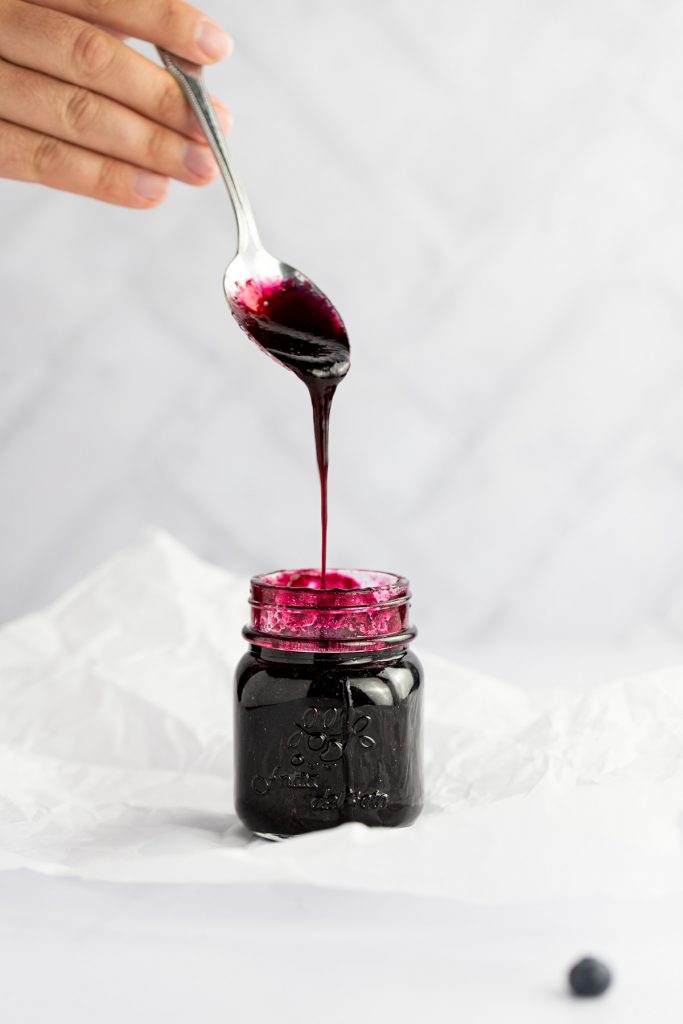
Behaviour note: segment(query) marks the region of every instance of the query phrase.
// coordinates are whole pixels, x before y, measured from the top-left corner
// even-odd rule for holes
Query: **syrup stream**
[[[320,483],[321,552],[320,589],[327,589],[328,471],[329,461],[329,423],[331,404],[337,387],[349,369],[350,361],[349,345],[344,324],[330,302],[304,276],[273,281],[247,280],[231,300],[231,310],[240,327],[268,354],[297,375],[307,387],[312,400],[316,454]]]

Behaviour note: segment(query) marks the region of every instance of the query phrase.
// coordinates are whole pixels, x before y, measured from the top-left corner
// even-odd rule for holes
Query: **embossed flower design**
[[[367,731],[371,721],[369,715],[359,715],[349,726],[348,735],[344,727],[348,714],[345,709],[330,708],[323,711],[313,707],[307,708],[287,742],[288,748],[292,751],[291,762],[292,766],[299,766],[304,763],[306,750],[325,763],[333,763],[341,758],[347,745],[351,740],[356,739],[361,747],[368,749],[375,747],[376,741]]]

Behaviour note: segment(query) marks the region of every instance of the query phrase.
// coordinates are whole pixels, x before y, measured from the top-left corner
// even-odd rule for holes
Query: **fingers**
[[[214,21],[190,5],[179,0],[128,0],[124,3],[119,0],[32,0],[37,4],[67,13],[84,20],[100,24],[123,34],[147,41],[165,48],[192,61],[202,64],[216,61],[228,56],[232,49],[232,38]]]
[[[125,34],[143,38],[198,62],[217,59],[231,49],[228,37],[199,11],[177,0],[0,0],[0,176],[35,182],[125,206],[144,209],[159,204],[167,193],[170,176],[192,184],[203,184],[216,176],[217,169],[209,148],[192,140],[204,137],[175,80],[162,68],[122,43]],[[226,131],[229,127],[229,113],[217,103],[217,115]]]
[[[108,97],[150,119],[181,133],[201,137],[199,128],[176,82],[166,70],[145,58],[106,31],[56,10],[46,9],[23,0],[4,0],[0,5],[0,57],[13,64],[28,68]],[[139,5],[117,1],[110,6],[126,8]],[[227,112],[219,107],[219,114],[225,121]]]
[[[0,120],[0,177],[36,182],[58,189],[91,197],[110,203],[140,209],[153,207],[163,200],[168,190],[168,179],[146,170],[139,170],[129,165],[26,128]]]
[[[0,118],[83,147],[191,184],[203,184],[216,177],[217,167],[209,147],[187,139],[102,96],[0,60]]]
[[[119,32],[103,24],[97,24],[97,27],[108,33],[118,39],[125,41],[128,37],[123,33]]]

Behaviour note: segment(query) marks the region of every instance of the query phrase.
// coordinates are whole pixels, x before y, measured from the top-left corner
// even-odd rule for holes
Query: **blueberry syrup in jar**
[[[407,579],[387,573],[350,570],[328,570],[325,590],[319,570],[285,571],[254,577],[251,582],[251,618],[243,633],[251,645],[237,667],[235,701],[235,799],[238,816],[250,831],[273,840],[354,821],[373,826],[404,826],[413,823],[422,809],[422,669],[408,645],[416,634],[408,619],[410,597]]]
[[[320,480],[322,540],[321,563],[322,589],[327,586],[327,494],[329,419],[332,400],[337,387],[348,371],[350,364],[349,342],[343,322],[335,308],[302,274],[294,278],[276,281],[249,279],[240,286],[231,302],[231,310],[240,327],[267,353],[299,376],[308,389],[312,400],[317,461]]]

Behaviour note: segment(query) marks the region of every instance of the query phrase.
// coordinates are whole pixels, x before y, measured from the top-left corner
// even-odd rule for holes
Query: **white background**
[[[63,1024],[122,1024],[184,1024],[195,1020],[210,1024],[295,1024],[320,1017],[331,1024],[346,1024],[350,1021],[406,1024],[425,1019],[465,1020],[470,1024],[641,1024],[646,1020],[677,1024],[683,999],[680,965],[682,901],[669,899],[653,906],[551,904],[513,908],[472,908],[453,902],[295,887],[115,886],[16,874],[0,876],[0,948],[3,958],[3,1004],[7,1020],[30,1024],[51,1020]],[[578,1004],[566,997],[563,967],[593,943],[616,957],[615,989],[600,1001]]]
[[[333,413],[330,550],[332,562],[396,570],[410,576],[424,645],[500,670],[507,664],[494,653],[509,646],[588,645],[625,649],[629,666],[673,661],[683,647],[683,344],[683,118],[682,13],[676,2],[520,2],[440,3],[435,0],[261,0],[253,3],[206,5],[236,36],[235,56],[209,74],[210,84],[234,109],[233,145],[268,245],[326,288],[347,320],[353,347],[353,370],[340,390]],[[40,606],[152,523],[165,527],[199,554],[242,573],[318,562],[318,501],[310,413],[304,388],[242,337],[224,305],[220,277],[235,248],[232,214],[219,182],[200,192],[177,184],[164,207],[149,213],[125,211],[20,184],[0,184],[2,331],[0,351],[0,619]]]
[[[338,395],[333,415],[330,554],[334,562],[395,570],[410,575],[424,646],[514,678],[559,679],[570,663],[573,683],[674,661],[683,653],[683,63],[683,12],[675,0],[440,1],[436,0],[258,0],[229,4],[205,3],[235,34],[236,54],[208,80],[234,111],[233,146],[268,246],[326,288],[346,319],[353,346],[353,370]],[[177,185],[163,208],[143,215],[3,181],[0,194],[0,620],[43,605],[152,522],[169,530],[199,554],[242,573],[316,562],[319,548],[317,490],[309,409],[303,387],[241,337],[224,304],[220,277],[235,248],[232,215],[220,184],[199,192]],[[454,904],[312,890],[120,887],[7,873],[0,880],[4,1004],[10,1020],[187,1021],[341,1019],[380,1020],[412,1019],[430,1005],[473,1022],[573,1020],[578,1012],[607,1021],[680,1020],[680,907],[583,905],[467,910]],[[615,960],[619,982],[608,1002],[583,1008],[563,1001],[562,974],[572,958],[592,951]]]

